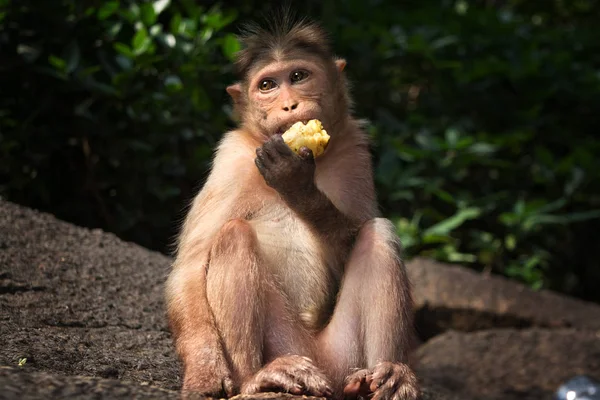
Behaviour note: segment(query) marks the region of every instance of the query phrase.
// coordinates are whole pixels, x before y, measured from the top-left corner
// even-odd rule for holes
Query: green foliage
[[[164,248],[175,230],[175,214],[194,193],[208,166],[212,150],[223,131],[230,126],[228,103],[224,90],[229,72],[228,59],[236,48],[225,29],[237,16],[236,11],[201,7],[190,1],[173,3],[168,0],[143,2],[114,1],[91,3],[64,0],[59,2],[12,1],[2,29],[9,36],[3,46],[9,53],[11,70],[5,73],[0,107],[2,135],[0,176],[4,177],[0,190],[10,199],[49,210],[64,218],[89,226],[100,226],[148,246]]]
[[[597,50],[598,3],[582,0],[574,2],[480,1],[394,2],[390,0],[349,0],[342,2],[308,0],[302,8],[322,21],[334,37],[336,51],[347,59],[357,115],[370,121],[377,185],[383,213],[395,222],[408,256],[427,256],[509,276],[537,288],[546,287],[600,301],[594,284],[600,276],[597,264],[600,252],[595,233],[600,211],[600,143],[596,138],[600,117],[600,54]],[[164,250],[175,232],[184,207],[205,178],[213,148],[223,132],[231,126],[230,106],[224,88],[234,80],[229,63],[240,46],[235,37],[237,22],[262,17],[273,5],[255,1],[235,1],[217,4],[187,0],[77,2],[73,0],[54,1],[4,0],[0,18],[0,44],[3,56],[0,101],[0,194],[12,200],[47,210],[76,223],[107,229],[143,245]]]

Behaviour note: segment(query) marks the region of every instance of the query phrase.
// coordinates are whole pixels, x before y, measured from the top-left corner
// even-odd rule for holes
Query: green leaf
[[[453,196],[448,192],[442,189],[436,188],[435,187],[432,191],[433,194],[439,198],[447,203],[451,204],[455,204],[455,201]]]
[[[144,28],[140,28],[136,33],[132,40],[132,46],[134,55],[139,55],[145,52],[149,47],[152,41],[148,34],[147,30]]]
[[[510,234],[505,237],[505,245],[508,250],[513,251],[516,247],[516,239],[515,235],[511,234]]]
[[[192,91],[191,99],[194,105],[197,109],[201,111],[208,110],[211,104],[210,99],[204,88],[201,86],[195,86]]]
[[[26,62],[31,63],[35,62],[41,54],[41,49],[36,46],[32,46],[24,44],[19,44],[17,47],[17,52]]]
[[[129,70],[133,67],[133,63],[131,57],[123,55],[124,54],[120,54],[116,55],[115,60],[123,70]]]
[[[92,90],[104,95],[111,96],[119,96],[119,91],[113,87],[109,85],[97,81],[93,79],[89,79],[85,81],[85,86]]]
[[[456,252],[452,252],[447,255],[447,259],[449,262],[462,263],[472,263],[476,261],[477,259],[475,255],[473,254],[464,253]]]
[[[177,44],[177,41],[174,35],[170,33],[166,34],[160,34],[157,36],[160,41],[169,47],[172,48]]]
[[[134,56],[133,52],[130,47],[123,43],[118,42],[113,45],[113,46],[116,51],[127,57],[131,58],[135,57]]]
[[[470,146],[469,148],[469,152],[482,156],[488,155],[495,152],[496,151],[496,147],[488,143],[487,143],[479,142],[481,143],[476,143]]]
[[[119,1],[106,1],[98,10],[97,15],[98,19],[103,20],[107,19],[108,18],[116,12],[119,8]]]
[[[458,141],[460,135],[458,131],[458,130],[451,128],[452,129],[447,129],[445,132],[445,137],[448,148],[452,149],[456,148],[456,145]]]
[[[170,4],[170,0],[158,0],[153,3],[153,5],[154,11],[156,15],[158,15],[164,11]]]
[[[220,10],[213,8],[208,13],[204,15],[204,23],[215,30],[220,30],[234,21],[237,17],[237,13],[234,9],[225,16]]]
[[[152,5],[148,3],[143,3],[140,7],[140,12],[141,18],[143,23],[148,27],[152,26],[156,21],[157,19],[157,15],[154,9],[153,5]]]
[[[123,24],[120,20],[119,22],[116,22],[110,26],[107,30],[107,32],[110,38],[113,39],[118,35],[122,28]]]
[[[239,51],[241,47],[239,42],[234,34],[229,33],[224,37],[222,46],[223,54],[232,62],[235,58],[235,54]]]
[[[163,29],[162,25],[158,24],[156,24],[151,27],[149,31],[151,36],[155,37],[161,34]]]
[[[57,69],[61,71],[62,72],[64,72],[66,68],[66,61],[59,57],[52,55],[51,54],[48,58],[49,63]]]
[[[446,235],[427,234],[423,236],[422,240],[424,244],[430,244],[449,243],[453,241],[453,239],[452,238]]]
[[[181,29],[182,22],[182,18],[181,14],[177,13],[171,18],[170,27],[170,29],[171,33],[175,34],[179,34]]]
[[[526,224],[531,226],[541,224],[567,224],[600,218],[600,210],[592,210],[585,212],[573,213],[561,215],[534,215],[527,219]]]
[[[461,209],[454,215],[447,219],[436,224],[425,230],[424,235],[427,236],[442,235],[446,235],[461,225],[468,220],[477,218],[481,213],[481,209],[474,207],[469,208]]]
[[[536,213],[547,213],[555,211],[560,209],[564,207],[567,203],[567,199],[563,198],[560,198],[556,200],[545,205],[539,207],[536,211]]]
[[[436,50],[450,45],[458,42],[458,38],[455,36],[446,36],[435,40],[430,44],[431,48]]]
[[[164,83],[166,87],[170,90],[174,91],[178,91],[182,89],[183,85],[181,79],[176,75],[170,75],[165,78]]]

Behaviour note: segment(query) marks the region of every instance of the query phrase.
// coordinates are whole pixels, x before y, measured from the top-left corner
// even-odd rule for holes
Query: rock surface
[[[47,214],[36,212],[0,199],[0,399],[96,398],[119,399],[142,398],[179,399],[180,373],[164,315],[163,286],[171,261],[168,257],[122,241],[111,234],[80,228],[58,220]],[[433,384],[424,388],[424,400],[450,400],[457,399],[443,389]],[[264,394],[259,396],[241,396],[237,400],[308,398],[278,394]]]
[[[136,384],[131,382],[112,379],[106,379],[83,376],[66,376],[54,375],[43,372],[26,372],[10,367],[0,367],[0,400],[11,399],[45,400],[49,399],[68,398],[74,400],[94,398],[116,399],[158,399],[162,400],[181,399],[181,394],[176,391],[163,389],[153,386]],[[236,395],[231,400],[321,400],[322,398],[306,396],[297,396],[275,393],[266,393],[254,395]],[[421,400],[459,400],[459,398],[451,395],[443,389],[432,387],[425,387],[423,391]],[[186,400],[193,400],[193,396],[186,396]],[[211,400],[206,397],[201,400]]]
[[[123,399],[128,398],[180,398],[180,371],[164,315],[163,286],[169,270],[171,258],[120,240],[111,234],[76,227],[44,214],[0,200],[0,389],[0,399],[93,398]],[[509,400],[549,398],[560,384],[574,375],[585,374],[600,380],[600,307],[548,292],[535,292],[503,278],[484,276],[463,268],[418,259],[408,263],[417,309],[417,326],[424,344],[416,351],[417,371],[424,384],[424,400],[469,399]],[[237,397],[242,400],[307,398],[277,394]]]
[[[575,375],[585,374],[594,379],[600,380],[600,331],[577,331],[573,329],[562,329],[550,330],[534,328],[525,330],[505,329],[497,329],[473,333],[447,332],[431,340],[416,351],[419,362],[417,370],[418,375],[424,378],[425,384],[437,384],[450,390],[461,398],[499,400],[520,400],[551,399],[560,384]]]
[[[0,365],[16,365],[21,358],[28,358],[24,369],[130,380],[134,382],[152,382],[165,388],[176,389],[180,384],[178,366],[165,320],[163,305],[163,288],[170,262],[168,257],[121,241],[113,235],[79,228],[58,220],[49,215],[35,212],[7,202],[0,202],[0,344]]]
[[[421,338],[425,340],[447,330],[474,331],[498,327],[510,327],[523,328],[534,327],[557,328],[572,328],[582,330],[600,330],[600,306],[568,297],[548,291],[533,291],[525,286],[498,276],[486,276],[459,266],[451,266],[424,259],[413,259],[407,266],[410,278],[414,287],[413,292],[416,308],[416,321]]]

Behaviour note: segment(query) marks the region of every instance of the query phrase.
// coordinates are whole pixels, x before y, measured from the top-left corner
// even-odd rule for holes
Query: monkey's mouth
[[[312,118],[307,118],[309,119],[296,120],[280,125],[277,129],[275,133],[279,135],[281,135],[287,131],[291,126],[298,122],[301,122],[306,125]]]

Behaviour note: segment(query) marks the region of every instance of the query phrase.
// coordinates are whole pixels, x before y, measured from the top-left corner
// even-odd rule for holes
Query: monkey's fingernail
[[[299,395],[303,393],[303,390],[301,386],[297,384],[296,384],[290,389],[290,393],[297,395]]]

